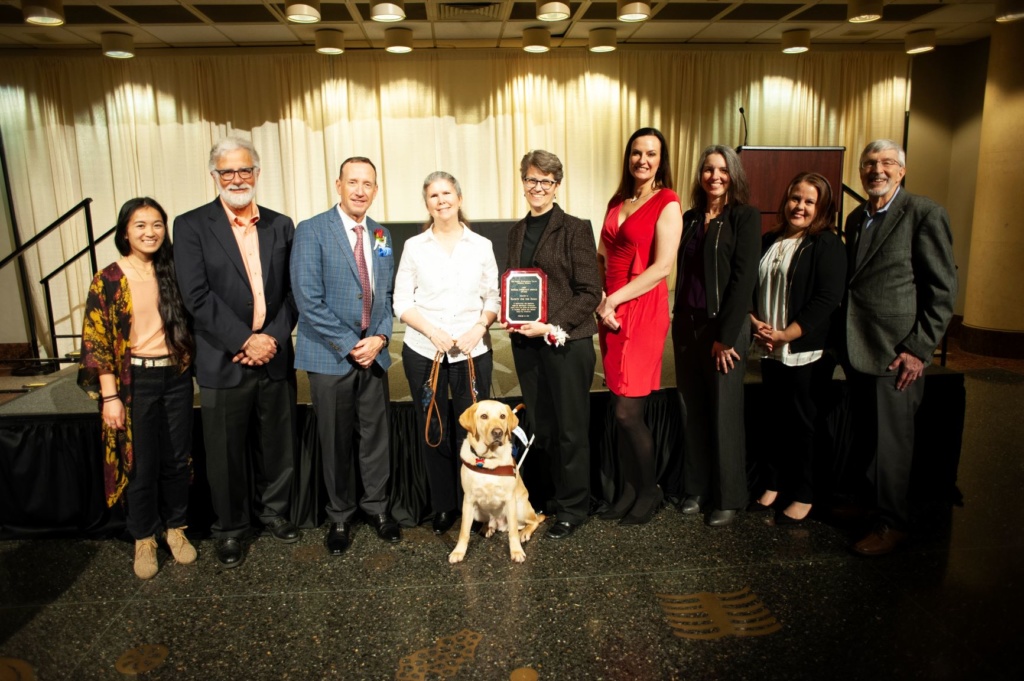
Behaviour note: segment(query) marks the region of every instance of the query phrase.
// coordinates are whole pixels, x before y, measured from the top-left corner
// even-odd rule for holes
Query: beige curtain
[[[770,52],[621,50],[609,56],[571,50],[536,56],[509,50],[417,52],[403,57],[377,52],[330,58],[313,55],[139,57],[125,63],[98,57],[0,58],[0,114],[17,219],[24,241],[82,199],[90,196],[97,233],[113,225],[118,207],[131,196],[153,195],[173,216],[212,199],[215,191],[207,170],[207,154],[215,138],[229,133],[251,136],[263,160],[258,201],[302,221],[335,203],[334,183],[340,162],[350,155],[368,156],[378,164],[381,191],[369,214],[379,220],[418,220],[426,217],[420,193],[424,176],[441,168],[460,178],[469,219],[511,218],[527,211],[518,180],[518,160],[530,148],[545,148],[561,156],[567,173],[557,199],[568,212],[590,219],[599,231],[606,203],[618,182],[625,139],[638,127],[652,125],[667,134],[677,190],[686,200],[700,150],[709,143],[740,144],[742,133],[738,107],[745,106],[750,124],[749,145],[840,145],[848,147],[846,182],[857,187],[856,155],[865,142],[876,137],[902,138],[909,58],[900,52],[831,52],[794,57]],[[85,260],[52,283],[58,334],[80,332],[81,307],[92,271]],[[28,256],[30,279],[36,281],[86,245],[84,222],[77,218]],[[100,253],[101,267],[117,257],[111,243]],[[34,292],[38,319],[44,320],[41,289]],[[77,344],[68,339],[59,345],[61,355]]]

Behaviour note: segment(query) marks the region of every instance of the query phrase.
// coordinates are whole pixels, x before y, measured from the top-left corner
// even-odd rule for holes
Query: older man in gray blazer
[[[387,368],[392,364],[387,349],[393,326],[392,315],[394,264],[390,232],[365,215],[377,192],[376,168],[368,158],[352,157],[342,163],[336,185],[340,204],[297,225],[291,259],[292,287],[299,314],[295,365],[308,373],[321,450],[328,503],[326,511],[330,525],[324,541],[329,555],[339,556],[348,548],[350,525],[359,507],[383,541],[400,541],[400,528],[388,512],[389,449]],[[357,499],[357,474],[361,482],[362,496]]]
[[[914,418],[924,392],[924,372],[952,317],[957,285],[948,212],[930,199],[908,193],[900,185],[906,171],[905,151],[895,141],[882,139],[872,142],[863,150],[859,165],[862,184],[868,195],[868,202],[851,213],[847,221],[848,285],[842,308],[845,325],[844,365],[853,395],[854,414],[867,447],[875,452],[868,474],[876,489],[880,523],[852,547],[857,553],[870,556],[889,554],[907,538],[912,518],[908,494],[914,443]]]

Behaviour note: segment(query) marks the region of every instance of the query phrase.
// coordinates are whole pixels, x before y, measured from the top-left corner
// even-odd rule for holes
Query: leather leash
[[[432,366],[429,381],[429,387],[431,394],[430,402],[427,409],[424,437],[428,446],[435,448],[439,446],[443,438],[443,424],[440,417],[439,409],[436,403],[436,392],[440,365],[446,354],[438,350],[435,355]],[[477,401],[475,367],[472,356],[467,356],[471,396],[474,405]],[[430,436],[430,426],[435,414],[438,425],[439,435],[436,442],[432,442]],[[443,399],[448,399],[446,394]]]

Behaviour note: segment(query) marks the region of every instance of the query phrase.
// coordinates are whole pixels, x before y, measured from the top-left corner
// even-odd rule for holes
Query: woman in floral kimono
[[[158,572],[156,535],[163,532],[175,561],[185,564],[195,561],[197,552],[184,535],[190,473],[193,391],[190,367],[195,348],[176,280],[165,210],[151,198],[134,198],[125,203],[120,210],[114,240],[123,257],[96,274],[91,285],[85,311],[79,385],[100,402],[105,444],[104,481],[108,507],[124,497],[128,531],[136,539],[134,571],[140,579],[150,579]]]

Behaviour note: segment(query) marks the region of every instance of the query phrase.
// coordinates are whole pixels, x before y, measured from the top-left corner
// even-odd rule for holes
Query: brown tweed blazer
[[[537,245],[533,265],[543,270],[548,276],[548,323],[558,326],[573,340],[590,337],[597,332],[594,313],[601,299],[602,285],[598,271],[596,245],[590,221],[577,218],[567,214],[555,203],[551,218]],[[508,233],[508,253],[506,269],[525,267],[519,262],[527,223],[525,218],[513,226]]]

